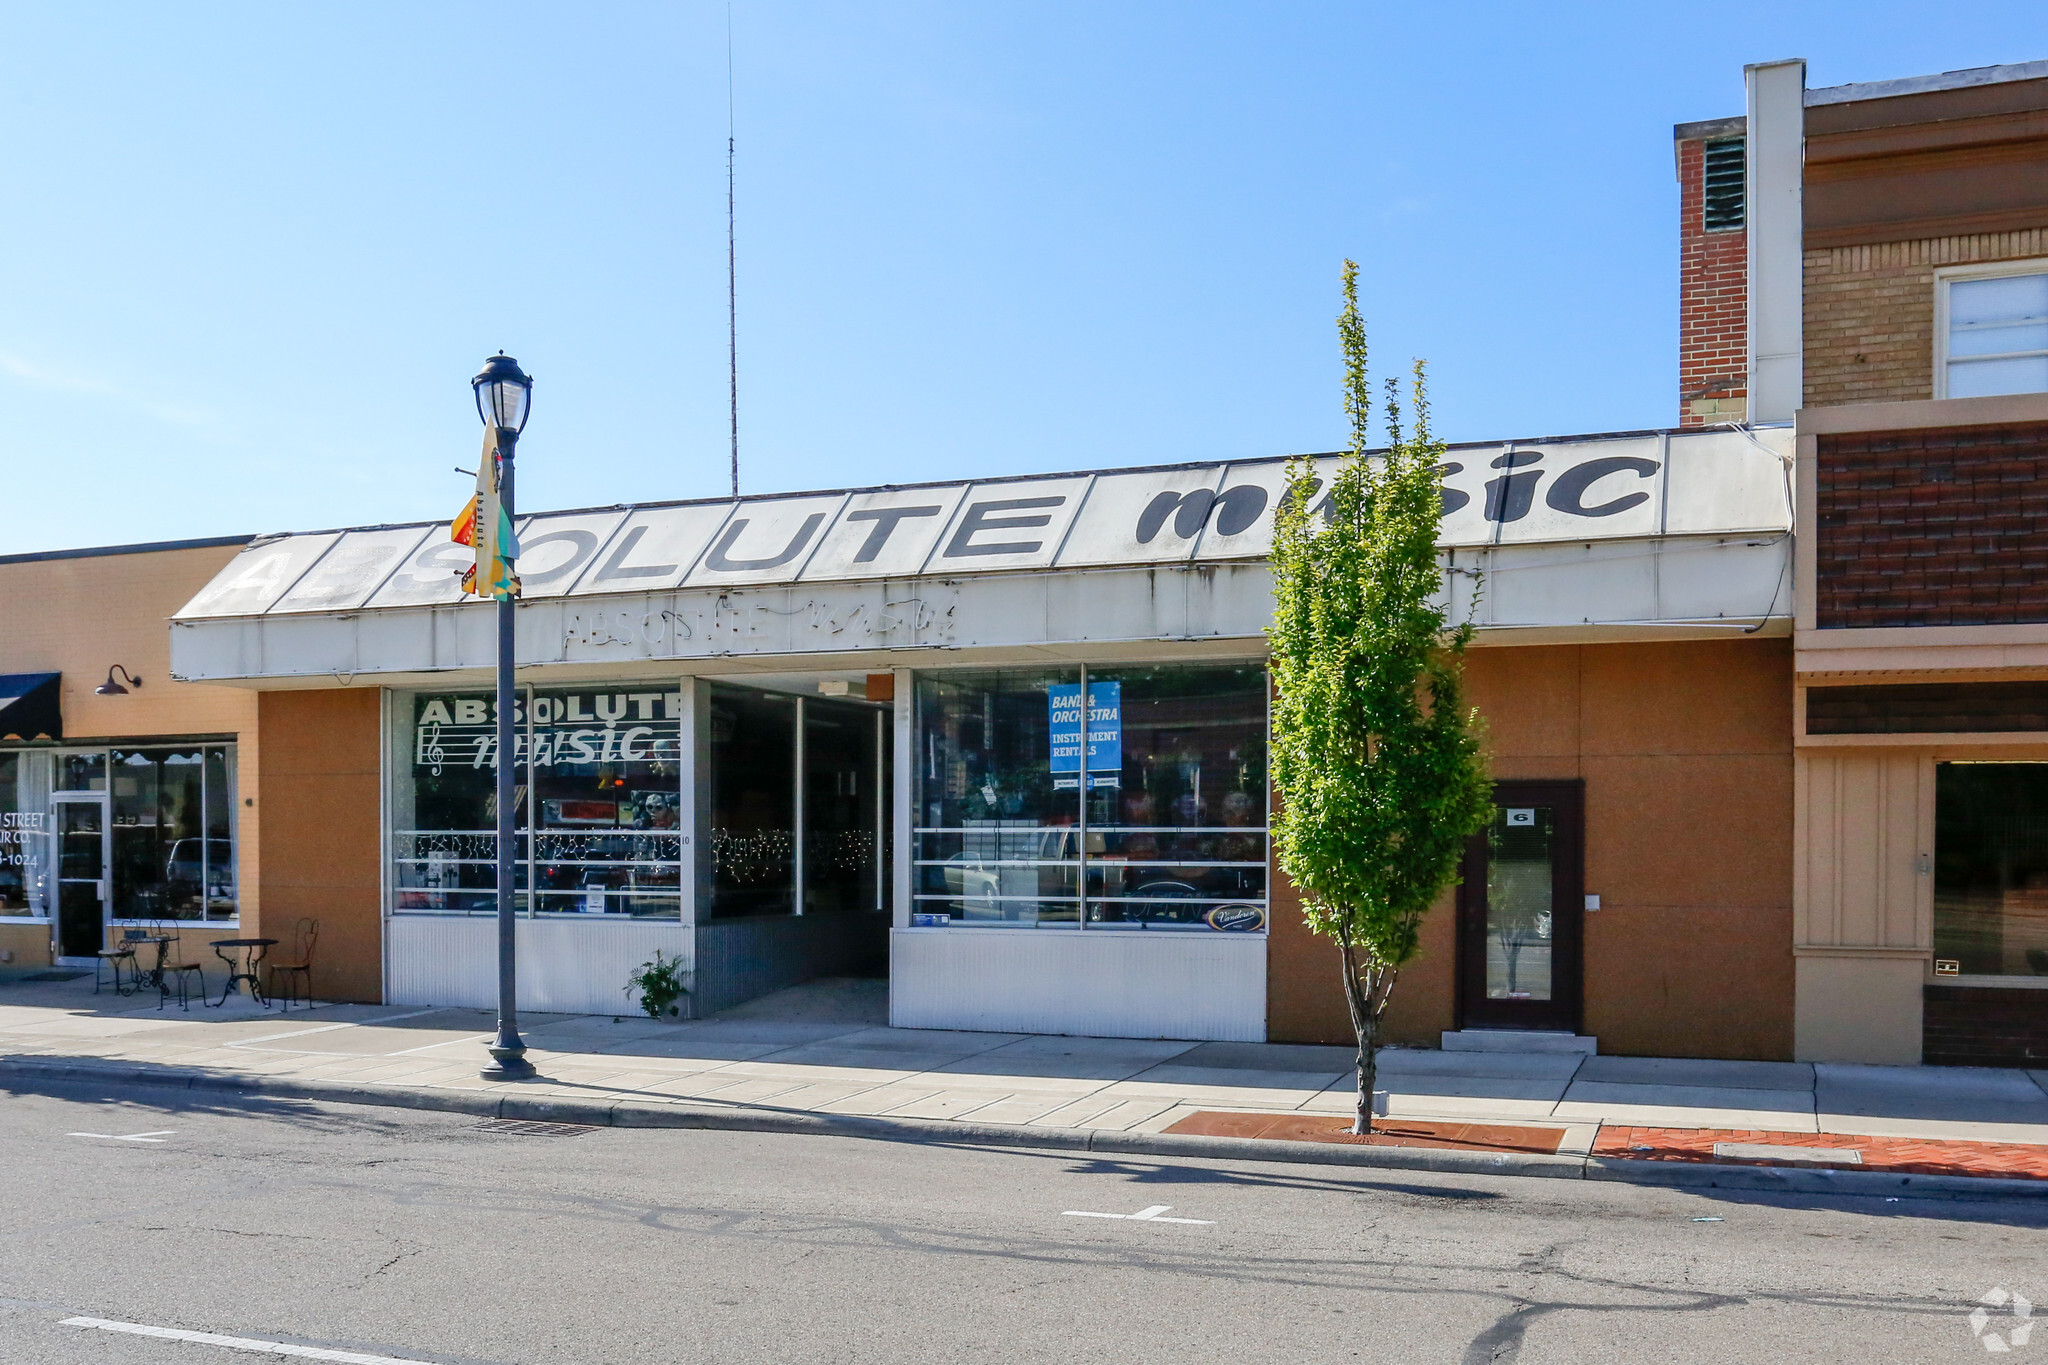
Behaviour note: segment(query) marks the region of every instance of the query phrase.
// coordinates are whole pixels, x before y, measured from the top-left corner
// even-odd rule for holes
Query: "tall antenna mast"
[[[735,222],[734,167],[733,68],[732,7],[729,0],[727,6],[728,66],[728,275],[731,495],[735,501],[739,498],[739,445],[738,422]]]

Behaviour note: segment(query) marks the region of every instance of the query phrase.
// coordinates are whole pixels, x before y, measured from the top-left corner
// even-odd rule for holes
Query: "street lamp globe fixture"
[[[501,352],[486,361],[483,369],[471,380],[480,420],[516,437],[523,430],[529,410],[532,379],[521,370],[516,360]]]

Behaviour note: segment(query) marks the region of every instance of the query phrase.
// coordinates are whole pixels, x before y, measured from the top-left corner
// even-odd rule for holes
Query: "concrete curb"
[[[1890,1196],[2048,1199],[2048,1181],[2017,1178],[1936,1175],[1784,1166],[1752,1166],[1594,1157],[1587,1160],[1584,1178],[1649,1185],[1861,1197]]]
[[[192,1091],[463,1113],[482,1117],[619,1127],[771,1132],[940,1145],[1023,1148],[1111,1155],[1243,1160],[1461,1174],[1597,1180],[1683,1188],[1711,1188],[1795,1194],[2048,1199],[2048,1181],[1696,1163],[1425,1148],[1376,1147],[1193,1135],[1050,1128],[779,1110],[766,1105],[714,1107],[629,1100],[589,1101],[494,1091],[447,1090],[185,1070],[129,1063],[42,1062],[0,1058],[0,1086],[15,1078],[59,1084],[121,1085],[153,1090]]]

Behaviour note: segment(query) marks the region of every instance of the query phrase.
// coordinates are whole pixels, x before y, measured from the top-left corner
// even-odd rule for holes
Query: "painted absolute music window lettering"
[[[672,687],[535,689],[520,697],[514,719],[517,886],[521,910],[534,914],[601,914],[668,919],[679,915],[688,836],[681,826],[681,759],[683,694]],[[497,738],[494,698],[481,694],[417,694],[410,699],[409,764],[394,793],[395,911],[483,915],[495,912]]]

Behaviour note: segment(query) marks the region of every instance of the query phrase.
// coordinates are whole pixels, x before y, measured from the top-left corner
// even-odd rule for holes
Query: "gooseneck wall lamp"
[[[123,665],[115,664],[109,670],[106,681],[94,689],[94,696],[112,696],[127,695],[132,688],[140,688],[143,684],[140,678],[128,672]],[[126,685],[116,679],[116,673],[126,680]]]

